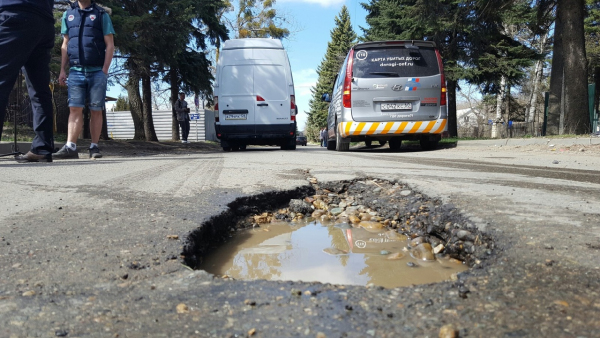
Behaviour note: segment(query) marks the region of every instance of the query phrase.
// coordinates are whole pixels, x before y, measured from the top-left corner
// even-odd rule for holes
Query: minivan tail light
[[[351,87],[352,77],[353,61],[354,49],[351,49],[349,53],[348,60],[344,82],[343,93],[342,101],[345,108],[351,108]]]
[[[440,71],[441,77],[441,89],[440,102],[440,106],[446,106],[447,96],[447,91],[443,64],[442,60],[441,55],[438,49],[435,49],[436,54]]]
[[[214,99],[214,110],[218,112],[219,109],[218,104],[218,96],[215,96]]]
[[[265,99],[258,95],[256,97],[257,102],[258,101],[265,101]]]

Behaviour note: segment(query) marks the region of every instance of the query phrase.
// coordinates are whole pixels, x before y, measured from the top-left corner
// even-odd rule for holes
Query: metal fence
[[[134,124],[130,111],[107,111],[106,115],[108,134],[109,138],[116,139],[133,139],[135,132]],[[198,110],[199,119],[190,121],[190,132],[188,140],[195,141],[216,140],[216,136],[214,130],[214,112],[207,110]],[[163,141],[172,140],[172,111],[153,111],[152,114],[155,132],[159,141]]]

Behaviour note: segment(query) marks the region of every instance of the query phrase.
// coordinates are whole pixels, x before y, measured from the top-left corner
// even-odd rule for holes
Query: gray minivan
[[[333,94],[323,94],[323,100],[330,103],[327,120],[328,128],[328,142],[327,146],[328,150],[347,151],[351,142],[364,142],[368,147],[376,140],[383,146],[388,141],[390,149],[395,150],[400,148],[402,140],[418,140],[424,150],[435,149],[447,125],[446,87],[441,56],[434,42],[426,41],[384,41],[360,43],[350,49],[341,68],[334,81]]]

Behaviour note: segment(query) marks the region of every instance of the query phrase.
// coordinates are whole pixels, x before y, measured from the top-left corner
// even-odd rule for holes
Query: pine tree
[[[331,31],[331,40],[329,43],[324,57],[317,69],[318,78],[316,86],[311,89],[312,97],[309,103],[308,121],[305,132],[310,141],[314,141],[318,140],[318,130],[326,125],[329,103],[321,101],[321,98],[323,94],[332,92],[334,79],[340,68],[348,51],[352,47],[355,42],[357,37],[352,28],[350,17],[347,7],[343,6],[339,14],[335,18],[335,26]]]
[[[588,67],[589,80],[596,85],[596,91],[594,95],[595,108],[600,111],[600,3],[596,0],[586,0],[587,14],[585,20],[585,22],[586,56],[587,54],[589,69]]]

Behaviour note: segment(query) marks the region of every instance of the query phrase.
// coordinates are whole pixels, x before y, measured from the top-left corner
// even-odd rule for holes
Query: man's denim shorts
[[[99,111],[103,110],[105,103],[107,84],[107,76],[103,71],[89,72],[84,72],[73,70],[71,70],[68,77],[68,107],[85,107],[87,99],[89,110]]]

